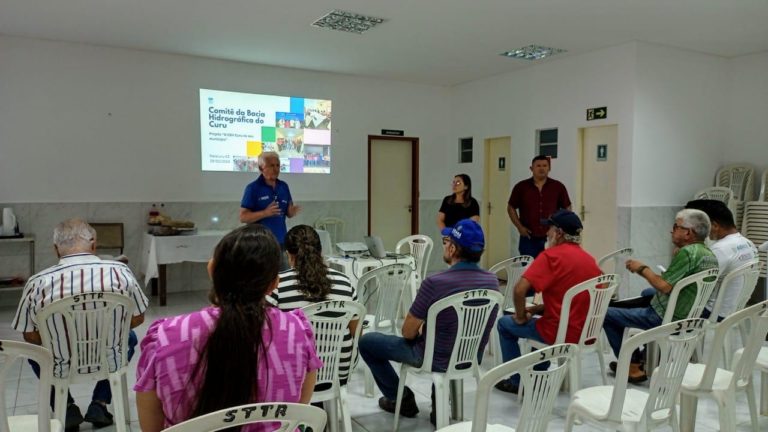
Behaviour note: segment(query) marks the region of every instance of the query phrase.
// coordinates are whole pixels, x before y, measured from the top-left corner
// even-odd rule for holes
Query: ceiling
[[[284,0],[279,1],[239,0],[0,0],[0,34],[183,54],[354,75],[449,86],[530,66],[530,61],[504,58],[499,53],[531,44],[543,45],[569,50],[562,57],[634,41],[656,43],[726,57],[734,57],[768,50],[768,0]],[[386,22],[362,35],[311,27],[310,23],[334,8],[384,18]]]

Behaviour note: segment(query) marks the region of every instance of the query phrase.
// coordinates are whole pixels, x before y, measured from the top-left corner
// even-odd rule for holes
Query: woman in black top
[[[465,174],[460,174],[454,177],[452,184],[453,194],[445,197],[439,210],[437,220],[438,228],[452,227],[460,220],[470,218],[479,222],[480,218],[480,211],[478,202],[471,196],[471,180],[469,176]]]

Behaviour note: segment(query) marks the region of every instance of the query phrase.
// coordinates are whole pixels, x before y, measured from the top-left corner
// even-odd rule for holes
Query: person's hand
[[[647,267],[644,263],[638,260],[632,259],[628,259],[625,264],[626,269],[633,273],[637,273],[642,267]]]
[[[521,227],[517,227],[518,231],[519,232],[521,237],[525,237],[530,238],[531,236],[531,231],[527,228],[524,226],[519,226]]]
[[[294,217],[297,214],[302,210],[302,207],[295,205],[291,203],[288,207],[287,212],[287,216],[290,218]]]
[[[268,217],[278,216],[281,215],[281,211],[277,202],[273,201],[263,210],[262,211],[264,215],[265,218]]]
[[[526,323],[530,320],[531,316],[530,312],[526,312],[524,316],[518,316],[518,314],[513,314],[512,317],[515,322],[519,325],[522,325]]]

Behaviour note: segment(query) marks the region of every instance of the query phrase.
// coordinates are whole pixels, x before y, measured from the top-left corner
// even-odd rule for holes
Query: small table
[[[29,257],[29,277],[35,274],[35,237],[31,235],[27,235],[23,237],[10,237],[0,238],[0,245],[15,244],[21,244],[26,243],[28,247]],[[18,288],[23,287],[23,283],[22,285],[2,287],[0,289],[4,288],[7,289]]]
[[[141,269],[144,276],[144,287],[153,279],[157,279],[157,291],[153,282],[153,295],[158,294],[160,306],[166,306],[166,265],[184,262],[208,262],[212,256],[214,248],[218,243],[229,231],[199,231],[195,234],[170,236],[156,236],[145,233],[143,237]]]

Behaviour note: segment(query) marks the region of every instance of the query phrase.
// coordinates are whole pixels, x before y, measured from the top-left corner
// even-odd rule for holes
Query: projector
[[[368,248],[365,243],[359,242],[338,242],[336,246],[341,256],[361,256],[368,252]]]

